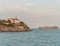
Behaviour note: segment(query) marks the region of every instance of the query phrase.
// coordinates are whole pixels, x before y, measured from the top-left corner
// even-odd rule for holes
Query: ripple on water
[[[31,31],[33,32],[10,32],[2,33],[4,32],[0,33],[0,46],[60,46],[60,30],[55,31],[53,30],[49,31],[51,30],[41,30],[36,29],[36,30]]]

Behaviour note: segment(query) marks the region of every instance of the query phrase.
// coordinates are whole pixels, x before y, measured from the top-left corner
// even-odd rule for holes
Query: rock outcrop
[[[17,21],[14,23],[14,20],[12,20],[13,22],[12,24],[11,21],[9,20],[6,21],[6,20],[0,20],[0,32],[24,32],[24,31],[31,31],[31,29],[25,23],[21,21],[21,22],[17,23]],[[17,19],[16,19],[17,20]]]

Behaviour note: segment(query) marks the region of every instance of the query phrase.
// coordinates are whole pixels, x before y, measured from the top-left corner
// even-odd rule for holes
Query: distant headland
[[[59,27],[57,26],[43,26],[39,27],[39,29],[59,29]]]
[[[9,19],[4,20],[6,19],[2,20],[0,18],[0,32],[22,32],[27,31],[31,31],[29,27],[22,21],[21,21],[17,18],[7,18]]]

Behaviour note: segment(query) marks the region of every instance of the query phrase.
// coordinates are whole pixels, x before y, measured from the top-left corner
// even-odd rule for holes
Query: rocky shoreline
[[[4,27],[0,27],[0,32],[20,32],[31,31],[31,29],[24,29],[27,27],[23,28],[19,28],[11,27],[2,26]]]
[[[15,18],[11,18],[6,21],[7,20],[0,20],[0,32],[22,32],[31,31],[31,30],[24,22],[20,21],[18,20],[20,19]],[[10,19],[11,19],[11,20],[10,21]],[[18,21],[19,21],[19,22],[18,23]]]

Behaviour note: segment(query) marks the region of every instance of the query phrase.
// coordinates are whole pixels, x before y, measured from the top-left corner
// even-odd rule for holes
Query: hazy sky
[[[31,27],[38,27],[44,25],[56,25],[60,26],[60,0],[0,0],[0,17],[1,19],[6,18],[13,17],[17,16],[21,21],[23,21]]]

